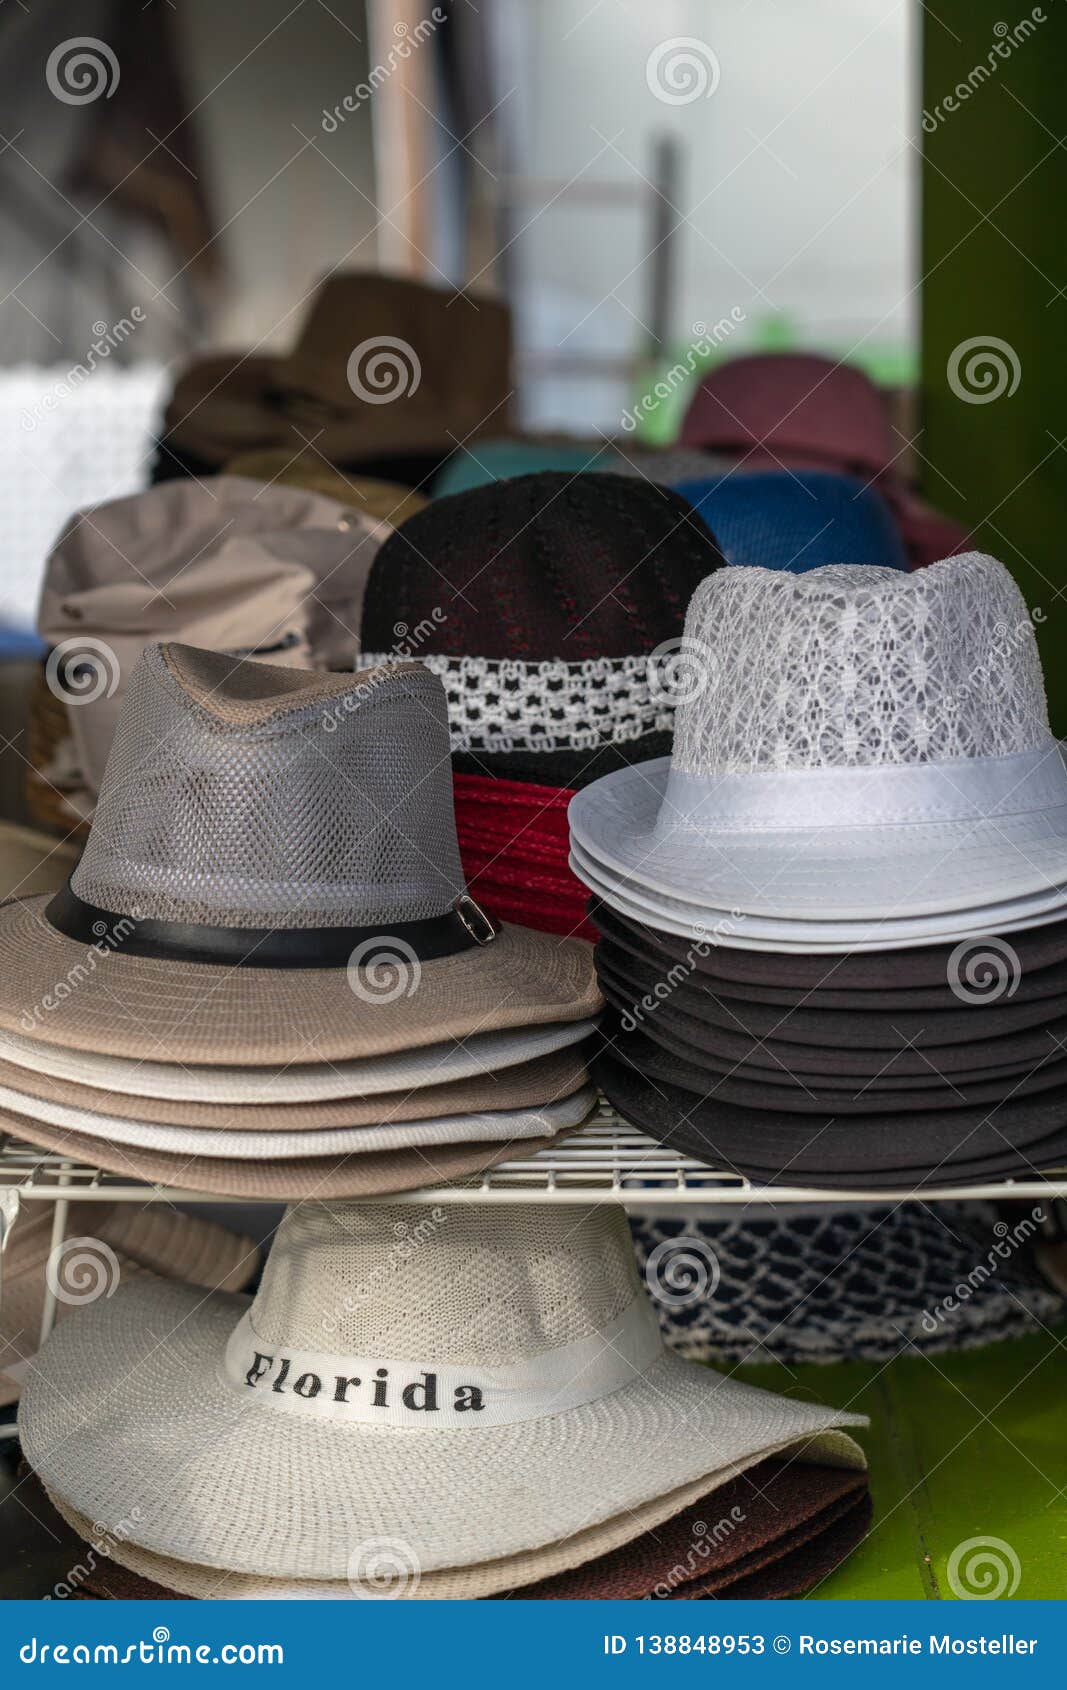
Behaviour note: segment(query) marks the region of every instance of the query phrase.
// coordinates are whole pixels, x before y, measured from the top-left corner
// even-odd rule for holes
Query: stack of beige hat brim
[[[48,1287],[54,1291],[57,1322],[99,1297],[111,1296],[119,1285],[146,1275],[160,1275],[178,1282],[224,1292],[240,1291],[253,1280],[260,1266],[260,1251],[250,1238],[236,1235],[219,1225],[160,1204],[74,1202],[67,1211],[64,1242],[52,1249],[53,1202],[37,1200],[24,1206],[4,1242],[2,1288],[0,1299],[0,1407],[16,1401],[37,1346]]]
[[[172,645],[147,647],[130,680],[87,848],[67,886],[55,896],[12,900],[0,910],[0,1121],[21,1139],[130,1177],[231,1196],[285,1198],[386,1193],[465,1176],[578,1127],[596,1108],[582,1041],[601,1005],[588,944],[491,923],[466,894],[456,843],[445,701],[440,682],[414,664],[343,676],[282,669]]]
[[[286,1213],[255,1297],[196,1296],[175,1285],[132,1284],[54,1333],[31,1368],[20,1414],[25,1455],[62,1514],[81,1532],[94,1528],[115,1560],[172,1591],[194,1596],[486,1597],[579,1567],[650,1532],[769,1459],[863,1472],[863,1456],[846,1431],[862,1418],[752,1389],[670,1354],[663,1346],[652,1305],[638,1279],[625,1215],[613,1204],[591,1210],[540,1206],[307,1203]]]

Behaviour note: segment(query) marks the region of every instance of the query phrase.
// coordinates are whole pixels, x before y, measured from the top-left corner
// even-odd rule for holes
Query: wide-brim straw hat
[[[139,1543],[157,1553],[207,1566],[286,1578],[346,1579],[372,1541],[389,1537],[422,1573],[480,1563],[558,1542],[695,1481],[857,1424],[857,1417],[754,1390],[668,1354],[638,1275],[622,1210],[462,1204],[422,1215],[403,1205],[302,1205],[280,1227],[256,1298],[194,1297],[178,1286],[129,1287],[56,1332],[38,1358],[24,1395],[20,1429],[27,1458],[48,1488],[103,1527],[135,1517]],[[856,1448],[848,1438],[835,1446],[843,1465],[856,1465]]]
[[[467,895],[456,843],[445,700],[439,682],[415,664],[345,676],[278,669],[172,645],[146,648],[132,675],[86,850],[64,893],[9,902],[0,909],[0,1027],[51,1046],[171,1063],[273,1065],[333,1062],[398,1053],[490,1031],[586,1019],[600,1007],[588,944],[490,922]]]
[[[512,1594],[531,1600],[570,1595],[589,1598],[651,1593],[662,1585],[664,1596],[682,1580],[704,1583],[715,1570],[736,1578],[777,1560],[830,1527],[843,1509],[866,1496],[867,1482],[862,1469],[826,1466],[810,1460],[770,1459],[684,1501],[691,1487],[542,1550],[465,1568],[425,1573],[418,1578],[386,1554],[363,1578],[331,1581],[274,1579],[222,1571],[154,1554],[128,1537],[101,1539],[92,1522],[54,1493],[46,1497],[58,1516],[102,1556],[170,1593],[202,1599],[233,1600],[479,1599]],[[705,1543],[689,1556],[685,1548]],[[41,1498],[41,1487],[37,1486],[33,1506]],[[664,1505],[673,1511],[660,1517]]]
[[[62,1320],[98,1296],[110,1296],[121,1283],[130,1283],[148,1273],[179,1282],[225,1292],[241,1291],[259,1271],[260,1251],[253,1241],[205,1219],[179,1213],[169,1206],[91,1202],[73,1203],[68,1212],[62,1244],[52,1251],[53,1203],[44,1200],[26,1204],[5,1242],[0,1320],[0,1406],[16,1401],[39,1338],[49,1272],[56,1287],[56,1320]]]
[[[1050,733],[1041,670],[1028,608],[1006,569],[991,558],[969,553],[910,575],[874,568],[829,567],[796,577],[757,569],[718,570],[694,596],[685,631],[697,674],[677,712],[672,761],[616,773],[575,796],[569,812],[575,845],[599,868],[597,892],[618,878],[647,889],[650,898],[746,915],[758,940],[777,936],[767,925],[775,920],[798,941],[833,942],[836,925],[847,949],[850,923],[916,920],[919,938],[937,939],[942,918],[972,913],[970,925],[944,927],[961,935],[984,919],[1006,925],[1067,906],[1067,774],[1060,745]]]

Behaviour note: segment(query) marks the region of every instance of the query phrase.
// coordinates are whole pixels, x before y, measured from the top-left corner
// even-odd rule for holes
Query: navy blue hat
[[[677,483],[677,491],[687,499],[714,534],[728,564],[755,566],[801,573],[826,565],[869,563],[906,570],[908,565],[904,544],[890,509],[877,491],[853,477],[822,471],[735,471],[720,477]]]

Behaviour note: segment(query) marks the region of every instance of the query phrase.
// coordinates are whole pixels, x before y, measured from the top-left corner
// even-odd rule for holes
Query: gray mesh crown
[[[86,850],[70,882],[79,898],[118,914],[219,926],[287,928],[375,925],[438,916],[465,890],[455,833],[446,700],[440,682],[416,664],[339,676],[278,668],[175,645],[147,646],[130,678]]]
[[[1004,755],[1040,748],[1050,737],[1041,663],[1027,606],[1009,571],[992,557],[974,553],[944,560],[910,574],[874,566],[826,566],[798,575],[752,567],[722,569],[702,582],[691,600],[680,658],[688,673],[675,718],[674,765],[695,774],[907,764]]]

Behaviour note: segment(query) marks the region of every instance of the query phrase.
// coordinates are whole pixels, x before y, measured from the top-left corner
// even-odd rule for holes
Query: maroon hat
[[[391,652],[400,638],[412,641],[411,657],[437,652],[462,657],[572,662],[643,655],[682,635],[688,602],[699,583],[724,562],[711,533],[679,494],[641,479],[613,475],[546,472],[485,485],[435,501],[404,523],[381,547],[371,571],[363,610],[362,641],[366,652]]]
[[[882,394],[860,369],[818,355],[792,352],[754,354],[728,360],[714,368],[697,387],[682,424],[680,444],[740,458],[747,468],[775,467],[837,469],[875,484],[891,505],[914,568],[963,550],[970,539],[966,529],[926,504],[907,486],[898,466],[902,443],[895,440]]]

